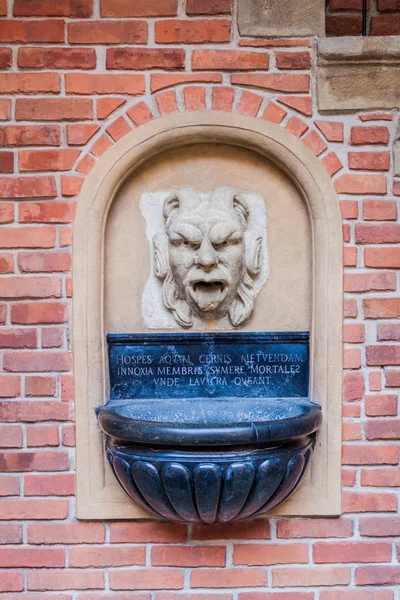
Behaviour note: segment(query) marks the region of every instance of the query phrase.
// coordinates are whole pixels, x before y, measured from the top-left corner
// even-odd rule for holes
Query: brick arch
[[[72,170],[62,177],[63,193],[68,196],[77,195],[83,182],[83,177],[90,172],[100,157],[118,141],[133,130],[153,119],[179,112],[214,110],[253,116],[281,126],[307,145],[321,161],[330,176],[334,177],[344,166],[335,151],[335,143],[343,142],[343,124],[328,120],[312,119],[313,109],[311,96],[280,96],[272,98],[266,97],[265,93],[234,86],[212,85],[191,85],[173,84],[175,77],[168,75],[168,79],[158,83],[155,87],[165,86],[149,96],[138,97],[127,102],[123,99],[109,98],[101,98],[97,100],[97,114],[104,118],[104,124],[99,127],[95,125],[82,126],[87,128],[89,139],[81,151]],[[71,130],[82,125],[70,125]]]

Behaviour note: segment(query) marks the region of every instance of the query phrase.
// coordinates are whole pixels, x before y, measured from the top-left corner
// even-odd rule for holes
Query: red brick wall
[[[362,0],[328,0],[326,19],[326,33],[330,36],[338,36],[361,35],[362,29]],[[400,35],[400,0],[367,0],[368,15],[367,20],[367,34],[375,36]]]
[[[400,265],[399,180],[393,182],[391,148],[395,135],[397,114],[384,112],[322,116],[317,113],[313,86],[314,42],[307,40],[248,40],[240,38],[227,0],[159,0],[83,0],[0,0],[0,146],[0,221],[0,344],[1,350],[0,403],[0,469],[0,600],[398,600],[400,519],[398,508],[400,422],[397,395],[400,384],[400,297],[397,270]],[[340,199],[343,218],[345,277],[345,318],[343,487],[344,513],[340,519],[276,519],[239,523],[227,526],[192,527],[146,522],[77,522],[74,517],[74,407],[70,351],[71,257],[71,230],[77,196],[83,180],[98,157],[127,132],[150,119],[179,110],[198,110],[203,108],[241,112],[277,123],[300,138],[318,155],[332,177]]]

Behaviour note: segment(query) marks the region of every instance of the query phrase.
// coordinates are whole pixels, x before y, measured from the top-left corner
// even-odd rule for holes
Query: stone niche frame
[[[323,423],[320,431],[309,477],[288,501],[267,515],[295,516],[318,515],[338,515],[341,511],[341,419],[342,383],[342,225],[338,201],[328,174],[313,153],[298,139],[277,125],[248,116],[208,111],[203,112],[176,114],[151,121],[125,136],[103,155],[86,179],[79,198],[73,233],[73,341],[77,439],[77,517],[81,519],[132,519],[155,518],[138,507],[124,493],[112,475],[105,460],[103,438],[93,409],[107,401],[108,387],[108,373],[104,318],[104,240],[108,213],[122,183],[136,168],[155,155],[170,149],[189,144],[219,143],[247,148],[266,157],[284,171],[295,184],[306,204],[311,225],[313,270],[310,393],[323,407]]]

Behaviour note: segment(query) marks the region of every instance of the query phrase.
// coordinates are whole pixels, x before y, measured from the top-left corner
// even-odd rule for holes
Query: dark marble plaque
[[[110,389],[112,399],[223,398],[286,398],[307,397],[309,393],[309,332],[250,333],[191,334],[111,334],[107,336],[109,353]]]

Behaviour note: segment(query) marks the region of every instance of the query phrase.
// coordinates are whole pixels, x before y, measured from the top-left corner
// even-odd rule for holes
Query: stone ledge
[[[337,112],[376,109],[392,109],[400,106],[400,36],[390,36],[386,37],[348,37],[319,39],[318,45],[317,90],[319,111]]]
[[[325,0],[319,0],[267,0],[238,0],[238,23],[240,34],[252,37],[289,37],[325,35]]]

